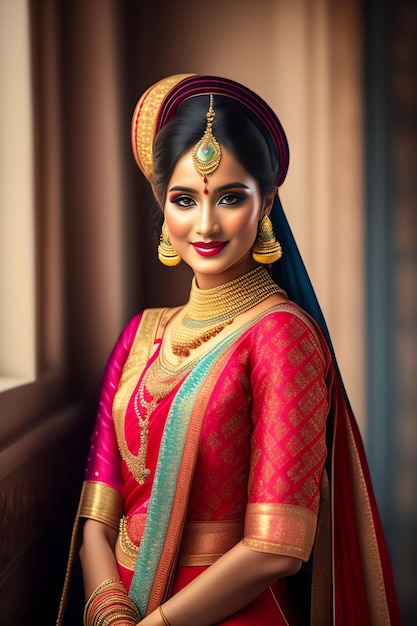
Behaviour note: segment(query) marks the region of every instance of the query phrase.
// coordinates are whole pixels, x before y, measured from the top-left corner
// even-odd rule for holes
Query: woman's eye
[[[171,202],[181,207],[187,208],[192,206],[196,204],[194,199],[192,197],[184,195],[180,195],[173,199]]]
[[[230,194],[226,194],[220,198],[219,203],[220,204],[227,205],[229,206],[238,204],[242,199],[243,199],[241,195],[228,193]]]

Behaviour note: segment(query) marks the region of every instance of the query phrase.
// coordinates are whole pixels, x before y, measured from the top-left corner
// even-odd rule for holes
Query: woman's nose
[[[198,221],[196,225],[196,229],[199,234],[206,236],[214,232],[219,232],[219,225],[216,216],[216,212],[214,208],[210,206],[208,202],[201,206],[198,215]]]

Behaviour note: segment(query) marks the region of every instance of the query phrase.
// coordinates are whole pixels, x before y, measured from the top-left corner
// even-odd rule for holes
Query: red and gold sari
[[[103,381],[100,404],[77,518],[93,518],[119,529],[116,556],[122,581],[143,615],[155,609],[165,599],[180,589],[239,541],[254,550],[296,557],[305,563],[300,574],[277,582],[241,611],[222,622],[225,626],[265,624],[368,625],[400,624],[389,563],[360,438],[335,371],[330,352],[316,324],[292,302],[276,306],[227,337],[191,366],[175,370],[168,368],[160,353],[166,310],[150,310],[130,320],[111,354]]]

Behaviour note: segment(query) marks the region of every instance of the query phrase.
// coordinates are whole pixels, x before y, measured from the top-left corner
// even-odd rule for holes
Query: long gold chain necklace
[[[143,484],[150,475],[150,469],[146,466],[149,429],[149,424],[151,415],[156,408],[160,398],[152,395],[149,401],[145,397],[145,385],[144,381],[145,375],[139,383],[138,389],[134,397],[133,405],[136,416],[138,420],[140,441],[139,442],[139,448],[137,456],[129,454],[131,466],[128,465],[139,484]]]
[[[150,421],[152,415],[161,400],[169,395],[182,378],[192,367],[193,363],[190,363],[176,371],[165,370],[161,367],[161,363],[158,356],[142,376],[133,400],[133,406],[139,427],[139,448],[137,456],[131,453],[126,442],[122,450],[122,455],[129,469],[135,477],[138,483],[142,484],[146,481],[150,474],[150,470],[147,466],[147,457],[148,441]]]
[[[287,296],[286,292],[277,285],[261,265],[250,272],[230,282],[208,290],[199,289],[196,285],[195,277],[192,282],[190,297],[186,309],[186,313],[175,320],[171,331],[171,346],[173,354],[179,357],[188,357],[190,352],[221,332],[225,327],[233,322],[236,316],[247,311],[271,295],[279,293]]]

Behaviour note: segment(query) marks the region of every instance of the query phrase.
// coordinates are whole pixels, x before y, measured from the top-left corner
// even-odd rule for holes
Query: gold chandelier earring
[[[272,223],[268,215],[265,215],[259,223],[257,237],[252,247],[252,256],[255,261],[262,264],[269,264],[278,260],[282,255],[282,249],[280,244],[277,240],[273,231]]]
[[[163,222],[162,229],[160,239],[160,243],[158,247],[158,257],[161,263],[165,265],[170,267],[178,265],[181,261],[181,257],[177,253],[173,247],[171,242],[169,233],[168,228],[165,221]]]

